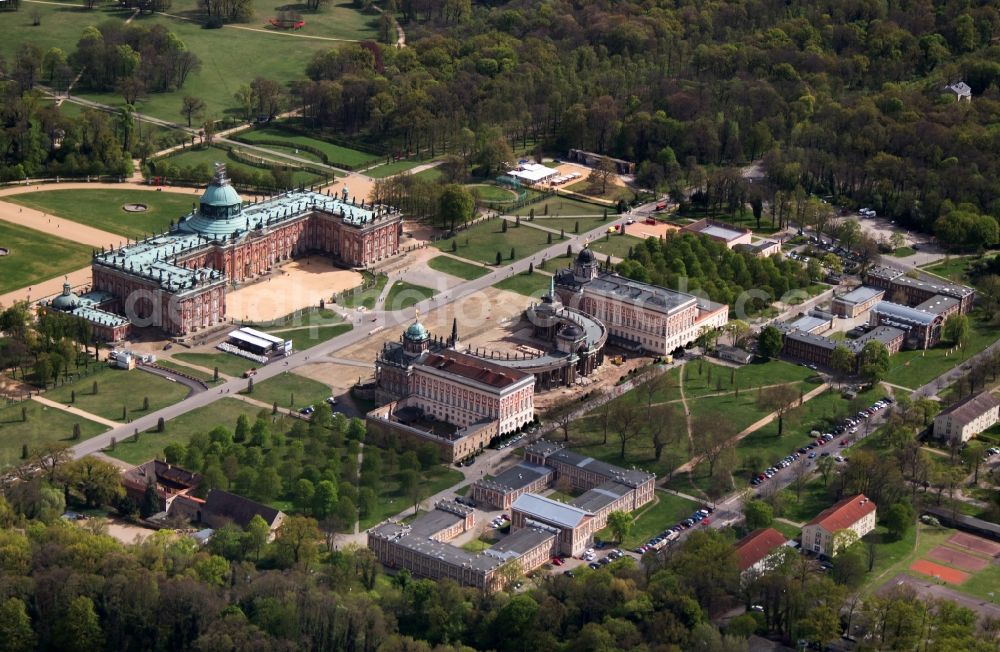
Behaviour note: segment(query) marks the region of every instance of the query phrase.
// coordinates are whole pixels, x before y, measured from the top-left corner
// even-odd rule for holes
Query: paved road
[[[420,302],[409,309],[392,312],[374,311],[363,316],[367,320],[356,324],[353,330],[308,349],[296,353],[282,361],[276,361],[259,369],[254,381],[258,383],[304,365],[368,338],[373,330],[393,330],[412,320],[417,309],[423,314],[461,300],[484,290],[500,280],[526,271],[530,262],[537,266],[544,257],[550,259],[564,254],[568,244],[578,251],[589,240],[606,231],[608,226],[625,222],[630,216],[622,215],[591,231],[567,238],[531,256],[502,267],[482,277],[461,284],[445,293]],[[119,427],[78,444],[71,449],[75,457],[81,457],[102,450],[108,446],[112,437],[122,440],[137,428],[141,431],[154,427],[160,418],[169,420],[245,389],[247,380],[233,379],[210,390],[190,397],[181,402],[144,416],[125,426]],[[649,211],[656,203],[647,205]]]

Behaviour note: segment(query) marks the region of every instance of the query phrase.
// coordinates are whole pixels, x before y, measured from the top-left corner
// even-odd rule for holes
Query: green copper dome
[[[199,213],[212,219],[228,219],[239,215],[241,211],[242,201],[239,195],[231,185],[226,175],[225,164],[216,164],[214,177],[201,198]]]
[[[72,293],[70,284],[67,281],[64,285],[62,294],[53,299],[51,303],[52,307],[59,310],[66,311],[76,308],[79,303],[79,298],[76,294]]]
[[[428,332],[424,326],[417,320],[406,329],[405,335],[408,339],[415,340],[422,340],[428,338]]]

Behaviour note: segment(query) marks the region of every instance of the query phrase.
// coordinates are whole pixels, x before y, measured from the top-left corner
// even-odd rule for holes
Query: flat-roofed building
[[[949,316],[960,313],[961,307],[961,301],[954,297],[938,294],[915,306],[915,309],[932,313],[940,316],[945,321]]]
[[[781,253],[781,243],[771,240],[759,240],[748,244],[739,244],[734,246],[733,249],[739,251],[744,251],[758,257],[769,257]]]
[[[905,334],[903,330],[888,326],[877,326],[855,340],[836,340],[830,337],[806,332],[795,329],[786,332],[782,352],[789,357],[819,366],[830,367],[833,352],[838,346],[842,346],[858,357],[868,341],[880,341],[891,355],[899,352],[903,346]]]
[[[593,514],[583,509],[535,494],[525,494],[518,497],[511,506],[511,531],[525,528],[538,527],[555,528],[559,533],[557,539],[557,550],[571,556],[579,556],[585,551],[594,534],[604,526],[595,519]]]
[[[708,237],[723,243],[731,250],[738,245],[745,245],[750,246],[752,242],[752,230],[739,228],[725,223],[707,219],[702,219],[680,228],[681,233],[692,233]]]
[[[996,424],[1000,418],[1000,402],[991,392],[983,392],[966,398],[945,409],[936,416],[934,422],[934,437],[950,440],[964,442]]]
[[[856,318],[872,308],[876,304],[884,298],[885,290],[881,288],[861,286],[842,295],[835,297],[832,302],[832,311],[838,316],[844,318]]]
[[[905,347],[911,349],[926,349],[935,345],[940,341],[944,318],[939,314],[921,309],[887,301],[880,301],[870,311],[870,326],[891,326],[905,332]]]
[[[703,330],[720,328],[728,322],[728,307],[684,293],[600,271],[597,260],[592,251],[585,248],[577,256],[572,269],[563,269],[557,272],[555,282],[557,292],[562,303],[597,319],[607,327],[608,342],[627,350],[647,351],[656,355],[665,355],[696,340]]]
[[[636,509],[653,499],[655,488],[655,475],[638,469],[626,469],[568,450],[558,443],[541,440],[525,447],[525,461],[555,469],[557,479],[566,478],[574,489],[586,491],[609,482],[616,482],[631,487],[635,490],[633,499],[633,504],[629,511]]]
[[[537,493],[548,487],[551,483],[555,472],[552,468],[524,461],[502,472],[493,478],[480,480],[472,485],[472,498],[478,502],[486,504],[499,509],[508,509],[516,498],[525,493]]]
[[[949,283],[940,279],[923,276],[913,278],[901,269],[889,266],[877,266],[868,270],[865,275],[866,285],[877,287],[885,290],[890,300],[897,301],[897,297],[903,299],[907,306],[916,306],[939,294],[958,299],[960,312],[967,313],[972,309],[975,293],[973,288],[957,284]]]
[[[474,526],[474,510],[450,501],[440,501],[431,511],[421,515],[410,523],[404,524],[388,521],[367,531],[367,546],[381,563],[391,569],[407,569],[416,576],[434,579],[450,579],[462,585],[475,587],[486,592],[493,592],[504,588],[503,584],[514,575],[531,571],[545,563],[555,551],[556,533],[550,528],[526,528],[515,531],[485,551],[473,553],[448,542]],[[503,569],[512,562],[516,567],[514,573],[507,573]]]
[[[742,365],[748,364],[754,359],[754,354],[743,349],[726,345],[716,345],[716,354],[720,359]]]
[[[842,537],[841,531],[852,531],[858,540],[876,528],[876,505],[862,493],[844,499],[819,514],[802,529],[802,549],[833,558],[841,550],[844,542],[855,537]]]

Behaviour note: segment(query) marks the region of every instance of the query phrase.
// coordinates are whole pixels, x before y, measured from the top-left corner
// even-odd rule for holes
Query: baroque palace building
[[[244,203],[226,178],[224,165],[217,165],[215,175],[195,210],[180,219],[168,232],[95,254],[92,266],[93,286],[90,293],[59,302],[63,310],[86,306],[79,316],[122,314],[134,327],[155,326],[172,336],[182,336],[226,321],[226,290],[230,285],[253,280],[286,261],[310,253],[326,254],[343,266],[365,268],[399,252],[402,216],[390,208],[349,200],[346,187],[340,197],[302,189],[290,191],[259,202]],[[110,333],[119,339],[128,334],[119,329]]]

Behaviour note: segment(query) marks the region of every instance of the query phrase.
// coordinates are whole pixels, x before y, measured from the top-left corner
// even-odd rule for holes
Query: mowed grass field
[[[293,148],[297,145],[303,145],[315,148],[323,152],[327,157],[331,165],[339,165],[352,168],[356,168],[379,161],[378,155],[337,145],[318,139],[309,137],[288,129],[283,128],[279,125],[260,128],[240,133],[235,139],[249,143],[258,143],[262,141],[280,140],[286,142],[288,148]],[[308,152],[301,150],[296,155],[301,156],[316,157]],[[272,145],[263,145],[269,147]]]
[[[195,167],[201,165],[207,166],[208,171],[212,170],[215,163],[225,163],[229,170],[240,169],[246,172],[259,173],[267,173],[266,169],[253,167],[234,160],[226,149],[215,147],[190,149],[172,154],[157,161],[168,162],[179,167]],[[292,180],[295,185],[310,185],[324,179],[319,175],[301,170],[292,170]],[[289,166],[294,166],[294,162],[288,161]],[[332,171],[330,177],[334,176]]]
[[[323,402],[330,394],[330,389],[327,385],[291,372],[285,373],[255,384],[252,393],[247,394],[245,390],[240,393],[256,400],[271,404],[277,403],[278,407],[297,410],[308,405],[317,405]]]
[[[502,232],[502,220],[494,219],[482,222],[457,233],[456,237],[437,241],[433,245],[440,250],[457,256],[490,265],[496,264],[496,255],[498,251],[501,256],[501,264],[511,262],[510,253],[513,248],[515,253],[514,260],[529,256],[548,246],[547,241],[547,233],[538,229],[531,228],[523,223],[519,228],[509,223],[507,233]],[[457,242],[457,251],[452,251],[453,242]],[[559,238],[556,234],[554,242]]]
[[[957,349],[952,350],[949,344],[941,344],[929,350],[908,350],[900,352],[890,358],[890,369],[884,380],[890,383],[915,389],[927,383],[952,368],[959,365],[1000,338],[1000,330],[983,319],[980,311],[975,310],[969,315],[970,335],[968,344],[963,352]]]
[[[349,0],[335,0],[322,6],[320,11],[313,13],[305,11],[304,5],[297,5],[271,0],[250,0],[255,13],[252,19],[240,25],[254,29],[261,29],[274,34],[293,35],[286,38],[314,36],[319,38],[349,40],[377,39],[377,24],[378,14],[359,12]],[[305,25],[299,30],[283,30],[274,28],[267,23],[268,19],[275,17],[281,9],[297,9],[301,11]],[[174,0],[168,13],[197,18],[203,15],[198,9],[196,0]]]
[[[604,210],[608,210],[610,216],[615,214],[615,209],[611,207],[605,207],[595,204],[575,199],[556,197],[551,198],[524,206],[515,210],[512,214],[524,216],[529,214],[533,208],[536,218],[545,215],[553,217],[572,215],[573,216],[580,215],[584,216],[603,215]]]
[[[141,416],[178,402],[186,397],[190,391],[186,386],[137,369],[129,371],[107,367],[103,368],[76,381],[49,390],[44,394],[45,398],[78,408],[92,414],[111,420],[122,421]],[[149,398],[149,410],[143,410],[144,398]],[[98,394],[92,392],[94,382],[98,382]],[[74,391],[76,401],[71,402]],[[125,420],[122,413],[123,406],[125,410]]]
[[[499,289],[513,292],[531,297],[540,298],[548,293],[552,277],[548,275],[537,272],[530,274],[526,272],[521,272],[511,277],[501,280],[492,286]]]
[[[92,259],[92,247],[69,241],[44,232],[22,227],[6,222],[0,222],[0,246],[8,250],[7,254],[0,257],[0,294],[30,286],[35,283],[77,270],[89,265]]]
[[[405,172],[424,163],[426,161],[410,159],[390,162],[379,165],[364,172],[364,174],[373,178],[378,179],[389,177]]]
[[[237,377],[241,376],[243,372],[255,366],[255,362],[227,353],[180,352],[173,354],[172,358],[199,366],[211,371],[218,366],[220,374]]]
[[[106,452],[111,456],[133,464],[140,463],[156,457],[162,457],[163,449],[171,443],[176,442],[186,446],[192,435],[198,432],[208,432],[220,424],[233,431],[240,415],[246,413],[252,422],[261,409],[235,398],[223,398],[203,407],[184,414],[166,422],[164,433],[156,433],[155,429],[140,433],[139,441],[135,442],[128,438],[118,442],[115,450]]]
[[[79,423],[81,432],[80,442],[108,430],[103,425],[45,405],[31,400],[0,408],[0,469],[17,465],[21,460],[22,446],[27,445],[29,450],[50,443],[63,443],[67,445],[79,442],[72,441],[73,425]],[[22,407],[26,410],[27,421],[22,421]]]
[[[441,255],[431,259],[427,263],[430,268],[436,271],[463,279],[468,280],[473,280],[481,277],[490,272],[486,268],[470,264],[447,256]]]
[[[590,242],[588,246],[595,252],[605,256],[610,255],[617,258],[623,259],[627,257],[630,251],[643,243],[642,239],[627,235],[614,235],[608,234],[607,237],[602,236]]]
[[[9,196],[4,200],[129,238],[139,238],[151,233],[158,233],[168,228],[171,220],[176,221],[191,210],[192,204],[197,201],[197,195],[122,189],[122,190],[96,189],[92,190],[50,190]],[[146,211],[137,213],[126,212],[121,206],[131,203],[141,203],[148,207]]]
[[[641,508],[633,514],[635,520],[632,529],[622,542],[616,542],[623,548],[632,549],[646,542],[656,535],[680,521],[688,517],[701,506],[700,504],[665,491],[657,490],[654,495],[654,500]],[[598,532],[595,538],[605,541],[614,540],[614,535],[609,527]]]
[[[383,308],[388,311],[403,310],[433,296],[436,292],[434,289],[402,281],[396,281],[391,288],[386,296]]]

